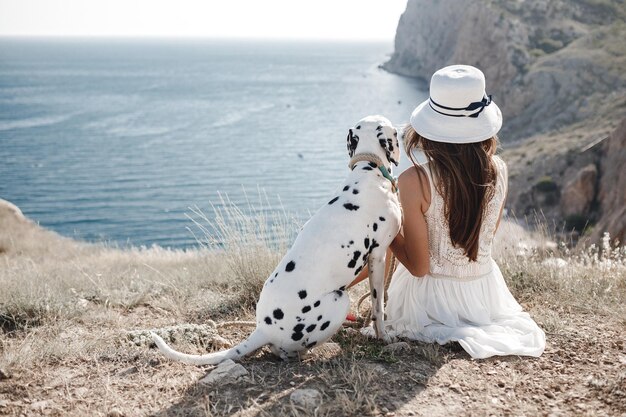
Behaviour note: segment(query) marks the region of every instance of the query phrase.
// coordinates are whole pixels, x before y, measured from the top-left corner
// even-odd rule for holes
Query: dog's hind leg
[[[372,309],[371,317],[377,338],[382,339],[386,342],[390,342],[391,341],[384,329],[384,291],[385,269],[385,252],[379,252],[381,253],[372,254],[369,259],[368,266],[369,271],[370,293]]]
[[[178,352],[169,347],[163,339],[154,333],[151,333],[152,338],[161,352],[170,359],[175,360],[194,365],[208,365],[217,364],[227,359],[237,360],[255,351],[269,342],[266,336],[257,328],[253,332],[248,338],[236,346],[226,350],[205,355],[194,355]]]

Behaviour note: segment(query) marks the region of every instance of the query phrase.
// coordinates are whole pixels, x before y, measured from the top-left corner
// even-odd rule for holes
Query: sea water
[[[143,40],[9,39],[0,39],[0,198],[13,202],[30,218],[63,235],[90,241],[105,241],[123,245],[158,245],[183,249],[196,245],[190,208],[197,207],[211,217],[212,205],[219,208],[225,196],[237,206],[255,205],[255,210],[283,210],[303,220],[329,200],[347,172],[346,130],[365,115],[382,114],[398,125],[406,124],[413,108],[426,97],[417,81],[389,73],[379,68],[392,50],[391,43],[290,42],[231,40]],[[255,204],[260,193],[268,204]]]

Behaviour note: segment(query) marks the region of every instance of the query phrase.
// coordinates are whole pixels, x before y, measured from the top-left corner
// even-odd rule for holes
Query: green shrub
[[[537,182],[534,187],[537,191],[546,193],[550,192],[554,192],[558,190],[558,186],[554,180],[549,176],[542,176]]]

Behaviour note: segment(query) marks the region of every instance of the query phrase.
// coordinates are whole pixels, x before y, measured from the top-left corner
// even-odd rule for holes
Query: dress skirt
[[[545,334],[516,301],[508,289],[497,264],[492,260],[492,272],[480,277],[469,279],[427,275],[421,278],[414,277],[403,265],[399,264],[388,290],[385,327],[390,336],[443,344],[454,341],[458,342],[473,358],[485,358],[497,355],[519,355],[539,357],[545,349]],[[365,334],[374,335],[372,326],[362,329]]]

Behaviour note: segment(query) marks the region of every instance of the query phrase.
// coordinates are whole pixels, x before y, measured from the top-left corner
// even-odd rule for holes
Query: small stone
[[[459,384],[453,384],[449,386],[450,389],[461,394],[463,393],[461,388]]]
[[[121,411],[114,409],[107,414],[107,417],[124,417],[124,415]]]
[[[44,409],[49,407],[52,402],[53,401],[47,400],[39,400],[41,401],[37,401],[30,404],[30,408],[34,410],[36,410],[43,411]]]
[[[333,342],[327,342],[318,347],[316,347],[312,350],[316,355],[329,356],[336,356],[341,354],[342,350],[341,346],[337,343]]]
[[[132,366],[123,370],[117,374],[118,376],[123,377],[131,375],[137,372],[138,372],[138,368],[136,366]]]
[[[78,387],[74,392],[75,395],[79,397],[84,397],[89,393],[89,389],[86,387]]]
[[[77,300],[76,305],[79,308],[84,309],[88,307],[90,303],[89,300],[82,298],[81,298]]]
[[[295,389],[290,396],[290,401],[295,405],[305,408],[315,408],[322,404],[322,397],[321,393],[317,390],[313,389]]]
[[[243,377],[247,376],[249,373],[243,366],[229,359],[227,359],[219,364],[219,365],[203,378],[199,382],[209,385],[218,382],[221,384],[226,384],[236,382]]]
[[[382,351],[388,353],[396,353],[404,351],[409,351],[411,348],[410,344],[406,342],[401,341],[399,342],[391,343],[387,345],[382,348]]]
[[[9,379],[12,377],[11,373],[6,370],[7,369],[1,368],[0,369],[0,380],[4,380]]]

